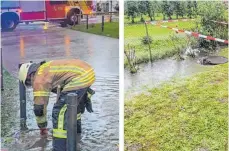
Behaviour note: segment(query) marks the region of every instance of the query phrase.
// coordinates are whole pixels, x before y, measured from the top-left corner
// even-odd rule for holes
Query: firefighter
[[[81,113],[84,113],[85,107],[89,113],[93,112],[91,101],[91,96],[95,93],[90,87],[95,81],[95,74],[93,68],[87,63],[83,61],[76,59],[69,60],[56,60],[45,62],[45,61],[38,63],[25,63],[20,66],[19,73],[19,80],[27,87],[33,87],[34,103],[34,111],[36,118],[37,124],[40,129],[40,134],[45,137],[48,133],[47,128],[47,120],[46,118],[47,108],[50,92],[57,93],[57,101],[54,105],[52,113],[53,133],[53,147],[54,151],[62,151],[66,150],[66,142],[67,134],[66,127],[67,127],[66,114],[65,113],[67,109],[66,106],[66,97],[68,93],[76,93],[78,97],[79,104],[77,108],[77,133],[81,133]]]

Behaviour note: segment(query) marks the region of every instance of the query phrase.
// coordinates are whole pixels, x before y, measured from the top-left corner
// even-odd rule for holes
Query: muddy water
[[[132,96],[144,91],[144,88],[151,88],[157,86],[162,83],[173,79],[173,78],[189,76],[202,71],[206,70],[211,67],[209,66],[204,66],[197,63],[197,59],[188,59],[179,61],[171,58],[167,59],[165,59],[153,62],[153,63],[142,64],[138,67],[140,68],[138,72],[134,74],[131,74],[128,69],[125,69],[125,73],[124,71],[125,77],[125,92],[129,92],[127,94]]]
[[[118,68],[118,39],[88,34],[57,27],[50,28],[45,32],[40,25],[28,26],[22,25],[13,32],[2,34],[3,58],[3,65],[9,73],[15,77],[18,75],[17,67],[20,62],[26,62],[30,60],[36,61],[68,58],[79,58],[88,62],[94,67],[96,74],[96,81],[92,87],[96,92],[92,99],[94,112],[92,113],[85,112],[82,116],[82,133],[79,137],[79,144],[78,148],[83,151],[114,151],[118,150],[119,120],[119,104],[118,99],[119,93],[118,89],[119,85]],[[4,84],[5,90],[2,96],[2,111],[1,115],[2,119],[2,139],[1,137],[2,148],[6,148],[11,151],[22,151],[26,150],[37,151],[43,150],[48,151],[52,149],[52,139],[51,135],[47,138],[40,138],[33,111],[32,93],[31,89],[27,91],[27,125],[29,129],[28,131],[20,131],[19,116],[19,101],[18,82],[14,77],[13,79],[5,79]],[[53,94],[50,98],[48,109],[48,127],[51,133],[52,126],[51,119],[51,114],[53,105],[56,100],[56,96]]]

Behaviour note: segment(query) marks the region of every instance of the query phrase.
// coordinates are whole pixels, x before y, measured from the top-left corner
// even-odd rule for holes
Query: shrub
[[[144,36],[141,41],[142,41],[143,44],[151,44],[152,43],[152,39],[149,35],[149,38],[148,36]]]

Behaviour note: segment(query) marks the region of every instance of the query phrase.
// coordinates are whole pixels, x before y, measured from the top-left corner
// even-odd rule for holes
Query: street
[[[44,23],[39,23],[26,25],[21,23],[13,32],[2,32],[2,39],[3,61],[3,67],[12,75],[17,79],[18,71],[18,64],[30,61],[39,62],[37,61],[70,58],[78,58],[87,62],[94,67],[96,75],[96,81],[92,88],[95,89],[96,94],[92,99],[94,112],[90,114],[85,112],[82,116],[82,138],[79,145],[80,145],[81,150],[87,151],[96,150],[104,151],[111,150],[118,150],[118,141],[119,131],[118,127],[119,115],[119,43],[118,39],[117,39],[74,31],[70,29],[58,27],[58,26],[51,23],[46,31],[43,28]],[[33,131],[23,134],[19,131],[19,140],[16,145],[18,150],[28,149],[39,150],[42,148],[44,150],[50,150],[52,145],[50,139],[40,144],[39,135],[39,131],[37,129],[33,112],[33,103],[32,92],[30,89],[27,93],[27,121],[28,127]],[[14,113],[15,117],[9,117],[9,120],[2,122],[2,125],[11,123],[10,132],[6,132],[15,134],[14,131],[19,129],[17,122],[19,117],[19,103],[18,87],[12,87],[4,83],[5,90],[2,94],[2,102],[12,103],[18,110],[13,110],[9,111],[9,114],[2,113],[2,118],[6,118]],[[48,128],[52,128],[51,118],[52,106],[55,100],[55,95],[51,95],[50,102],[48,108]],[[15,148],[15,143],[7,144],[4,140],[4,136],[2,136],[2,142],[6,148],[10,147]],[[2,106],[2,111],[7,110],[8,106]],[[9,131],[3,128],[2,129],[3,132]],[[10,95],[15,95],[12,97],[4,97]],[[30,140],[32,137],[33,141]]]

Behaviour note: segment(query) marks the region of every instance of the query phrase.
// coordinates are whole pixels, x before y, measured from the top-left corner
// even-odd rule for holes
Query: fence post
[[[74,13],[74,17],[73,26],[77,25],[76,24],[76,21],[80,21],[78,19],[78,15],[77,17],[76,13]]]
[[[78,105],[77,94],[73,93],[69,93],[67,96],[67,127],[67,151],[77,151],[77,120],[77,107]]]
[[[86,25],[87,23],[86,27],[87,26],[86,28],[88,29],[88,24],[89,18],[88,20],[88,15],[87,13],[87,18]]]
[[[1,49],[1,91],[5,90],[4,89],[3,84],[3,66],[2,53],[2,47]]]
[[[26,114],[26,91],[25,87],[23,83],[19,81],[19,87],[20,103],[20,126],[21,130],[26,130],[28,129],[26,123],[26,117],[27,119]],[[21,65],[22,64],[19,64],[19,70]]]
[[[104,15],[102,15],[102,33],[104,30]]]
[[[112,22],[112,13],[110,16],[110,22]]]
[[[149,39],[148,30],[146,22],[145,23],[146,32],[148,43],[150,56],[150,60],[152,63],[152,57],[150,44]]]

